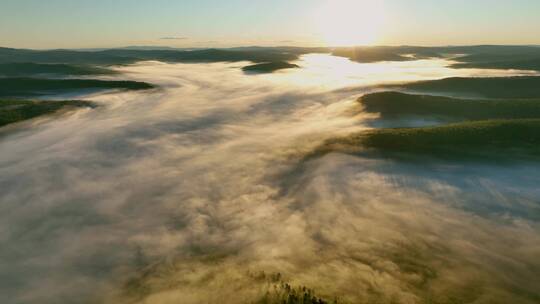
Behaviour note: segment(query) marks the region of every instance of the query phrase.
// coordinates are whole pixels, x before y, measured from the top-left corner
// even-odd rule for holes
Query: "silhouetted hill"
[[[95,106],[91,102],[78,100],[60,101],[47,101],[13,100],[0,100],[0,127],[9,124],[33,118],[43,115],[50,114],[67,107],[91,107]]]
[[[49,75],[56,76],[79,75],[93,75],[114,74],[114,71],[99,67],[61,64],[50,64],[28,63],[4,63],[0,65],[0,76],[9,77],[34,76],[45,76]]]
[[[540,55],[539,55],[529,59],[520,59],[522,58],[515,59],[512,55],[512,58],[502,59],[496,59],[491,61],[483,59],[479,56],[475,56],[473,57],[469,56],[458,59],[465,62],[454,64],[450,67],[457,68],[467,68],[490,69],[504,69],[529,70],[540,71]]]
[[[288,61],[297,59],[299,55],[310,53],[332,53],[337,56],[346,57],[355,61],[367,63],[386,61],[403,61],[452,56],[459,62],[454,66],[459,68],[468,67],[539,70],[540,48],[533,46],[507,46],[483,45],[481,46],[458,46],[436,47],[398,46],[353,47],[345,48],[303,47],[241,47],[225,49],[181,49],[158,47],[131,47],[111,49],[91,50],[33,50],[0,48],[0,63],[23,62],[47,63],[90,64],[125,64],[143,60],[158,60],[168,62],[225,62],[248,61],[259,63],[278,61]]]
[[[243,71],[247,72],[260,73],[271,73],[280,70],[284,69],[299,68],[299,66],[295,64],[293,64],[283,61],[279,61],[277,62],[273,62],[251,65],[243,67]]]
[[[451,118],[465,120],[503,119],[526,118],[540,118],[540,99],[492,100],[483,99],[479,100],[461,99],[427,95],[414,95],[395,92],[380,92],[362,96],[358,101],[364,106],[364,111],[372,113],[378,113],[384,118],[397,118],[401,116],[422,116]]]
[[[86,79],[50,79],[28,78],[0,78],[0,96],[17,97],[21,97],[36,96],[56,93],[71,92],[78,90],[93,89],[115,89],[138,90],[150,89],[154,87],[148,83],[132,81],[113,81]]]
[[[511,46],[482,45],[478,46],[458,46],[436,47],[398,46],[350,47],[352,48],[338,48],[334,49],[333,54],[337,56],[346,57],[354,61],[365,63],[384,61],[404,61],[431,58],[454,57],[459,62],[451,67],[458,68],[510,69],[535,70],[540,70],[540,48],[535,46]]]
[[[39,50],[11,49],[2,48],[4,49],[0,49],[0,63],[10,63],[21,62],[25,63],[29,62],[36,63],[56,63],[79,64],[124,64],[134,62],[133,58],[118,56],[101,52],[76,51],[70,50],[47,50],[43,51]]]
[[[366,63],[370,63],[384,61],[405,61],[414,60],[414,58],[404,56],[401,52],[394,48],[380,47],[356,47],[354,48],[339,48],[334,50],[332,54],[336,56],[345,57],[357,62]]]
[[[437,80],[424,81],[409,83],[401,85],[391,85],[385,86],[391,88],[401,88],[414,91],[426,93],[446,93],[471,96],[478,96],[490,98],[540,98],[540,77],[534,76],[525,76],[521,77],[492,77],[482,78],[478,77],[468,78],[460,77],[448,78]]]
[[[378,129],[362,132],[345,137],[330,140],[316,150],[311,156],[323,155],[332,152],[357,153],[366,153],[375,152],[386,157],[425,161],[431,158],[437,158],[453,160],[464,160],[468,159],[481,160],[514,161],[522,158],[526,160],[540,157],[540,119],[513,119],[511,120],[493,120],[459,123],[433,127],[384,129]]]
[[[245,61],[260,62],[283,61],[292,60],[298,58],[298,52],[291,52],[277,48],[254,50],[238,50],[216,49],[190,50],[161,50],[121,49],[112,49],[100,51],[51,50],[46,51],[2,48],[0,50],[0,63],[28,62],[39,63],[93,64],[104,64],[108,65],[117,64],[125,64],[145,60],[158,60],[168,62],[230,62]]]

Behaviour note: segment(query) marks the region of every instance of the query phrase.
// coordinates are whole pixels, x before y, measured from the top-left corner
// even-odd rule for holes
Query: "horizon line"
[[[224,49],[247,48],[330,48],[328,49],[337,48],[359,48],[382,47],[423,47],[427,48],[448,47],[487,47],[491,46],[512,47],[540,47],[540,43],[538,44],[488,44],[460,44],[438,45],[406,44],[393,45],[387,44],[383,44],[344,46],[313,46],[291,45],[276,45],[272,46],[262,45],[247,45],[222,47],[202,46],[195,46],[191,47],[187,46],[178,47],[165,45],[130,45],[114,47],[84,47],[76,48],[78,47],[68,48],[25,48],[6,46],[0,46],[0,49],[27,50],[45,51],[64,50],[76,51],[107,50],[134,48],[161,48],[175,50],[185,50]]]

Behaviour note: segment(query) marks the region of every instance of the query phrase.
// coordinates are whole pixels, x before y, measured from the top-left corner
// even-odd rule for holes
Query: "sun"
[[[383,26],[385,16],[381,1],[365,0],[328,0],[320,7],[316,11],[314,15],[317,34],[322,42],[329,46],[344,46],[367,45],[376,43],[379,38],[380,33]]]

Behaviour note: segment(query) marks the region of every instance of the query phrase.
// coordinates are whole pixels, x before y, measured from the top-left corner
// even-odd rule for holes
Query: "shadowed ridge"
[[[320,156],[332,152],[355,153],[366,153],[375,152],[386,157],[424,161],[433,158],[464,161],[465,160],[507,161],[540,159],[540,119],[513,119],[511,120],[492,120],[458,123],[433,127],[377,129],[353,134],[345,137],[328,140],[311,154],[309,158]]]
[[[45,101],[23,100],[0,100],[0,127],[13,123],[34,118],[40,116],[53,113],[69,107],[95,107],[95,104],[87,101],[76,100],[58,101]]]
[[[45,95],[55,93],[61,93],[67,91],[86,89],[114,89],[141,90],[151,89],[155,87],[149,83],[133,81],[118,81],[106,80],[84,79],[52,79],[30,78],[0,78],[0,96],[19,97]]]
[[[397,85],[388,85],[384,87],[394,89],[399,88],[415,92],[428,93],[448,93],[454,95],[477,97],[496,98],[500,99],[505,98],[540,98],[540,76],[516,76],[514,77],[453,77],[436,80],[431,80],[408,83]]]
[[[428,95],[415,95],[392,91],[367,94],[357,99],[363,106],[364,111],[371,113],[379,113],[382,118],[397,118],[405,116],[437,117],[450,118],[461,120],[504,119],[521,118],[540,118],[540,99],[494,99],[496,100],[482,99],[478,100],[453,98]]]
[[[278,61],[276,62],[272,62],[257,64],[246,66],[242,68],[244,72],[261,73],[271,73],[279,70],[295,68],[299,68],[299,66],[295,64],[293,64],[283,61]]]

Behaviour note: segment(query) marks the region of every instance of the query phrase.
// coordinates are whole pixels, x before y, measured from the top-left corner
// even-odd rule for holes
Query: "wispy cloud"
[[[184,37],[170,36],[164,36],[166,37],[161,37],[158,39],[163,40],[184,40],[188,39],[188,37]]]

